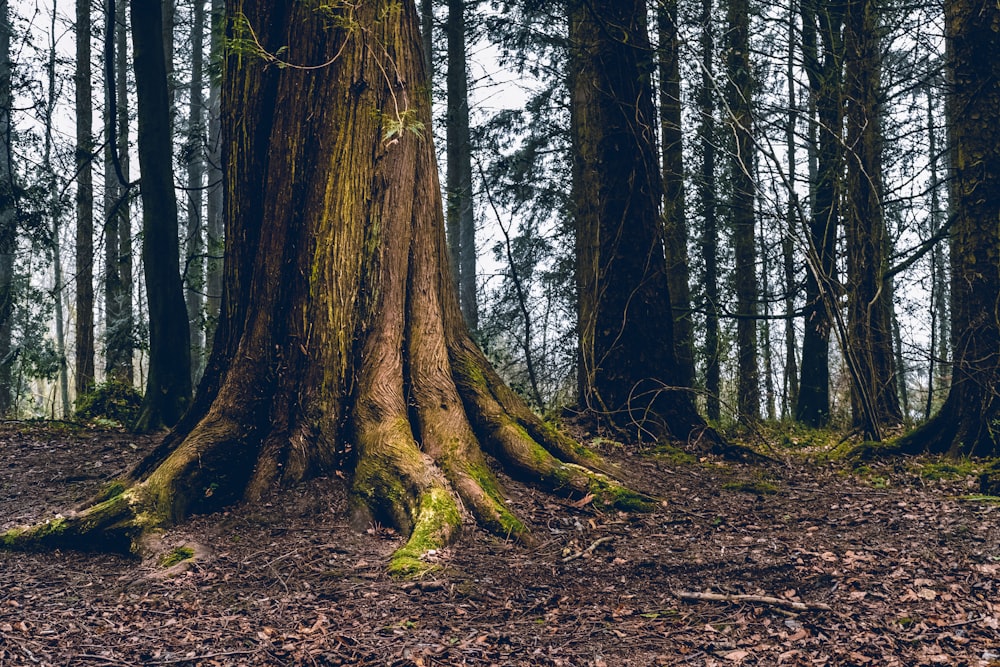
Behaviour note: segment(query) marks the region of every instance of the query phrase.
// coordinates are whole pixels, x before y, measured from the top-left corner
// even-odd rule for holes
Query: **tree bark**
[[[663,142],[663,208],[664,242],[668,287],[671,299],[674,333],[674,349],[678,364],[679,379],[684,385],[693,387],[695,383],[693,321],[691,311],[689,258],[687,245],[689,236],[685,205],[681,90],[680,83],[680,38],[678,30],[677,0],[671,0],[657,5],[657,21],[659,36],[660,117]]]
[[[754,210],[755,190],[755,154],[751,110],[752,86],[749,51],[749,0],[727,0],[727,77],[726,92],[730,129],[734,140],[730,160],[730,176],[733,188],[730,201],[735,259],[736,306],[739,317],[737,321],[737,419],[743,423],[754,423],[760,419],[760,377],[757,350],[757,311],[758,295]]]
[[[150,357],[146,391],[136,427],[140,431],[151,431],[176,424],[188,406],[191,396],[189,329],[180,274],[177,210],[172,178],[171,137],[169,118],[169,98],[163,53],[160,6],[142,0],[130,0],[138,111],[138,142],[143,212],[143,259],[149,309]]]
[[[844,221],[847,252],[848,344],[858,370],[856,382],[852,382],[852,411],[855,426],[861,428],[868,440],[880,440],[881,428],[901,424],[902,415],[894,366],[892,325],[893,319],[892,289],[885,277],[889,262],[888,241],[883,210],[879,16],[874,0],[848,0],[844,32],[846,120],[846,176]]]
[[[581,404],[585,409],[639,435],[670,435],[683,441],[706,430],[674,358],[672,317],[659,210],[661,191],[651,79],[653,65],[646,24],[645,3],[639,0],[626,3],[606,1],[571,4],[569,25],[570,51],[571,130],[574,152],[572,196],[577,236],[578,327],[580,351]]]
[[[923,426],[897,442],[896,449],[905,452],[927,451],[955,456],[997,456],[1000,452],[1000,438],[996,426],[1000,411],[1000,318],[1000,231],[994,221],[1000,220],[1000,82],[995,67],[1000,58],[1000,6],[961,0],[948,0],[944,5],[948,59],[953,219],[950,250],[952,302],[951,321],[953,344],[952,383],[946,402],[935,416]],[[984,477],[984,490],[991,493],[1000,492],[1000,469]]]
[[[94,257],[93,237],[94,221],[93,188],[93,129],[91,48],[92,26],[90,0],[76,0],[76,68],[74,77],[75,87],[76,119],[76,265],[75,269],[76,303],[75,353],[76,363],[75,389],[78,396],[90,391],[94,383],[95,373],[93,263]]]
[[[389,562],[394,574],[416,574],[429,568],[421,557],[453,540],[468,514],[496,535],[526,538],[526,527],[509,511],[483,451],[511,474],[568,495],[594,494],[595,501],[624,508],[644,508],[651,500],[580,464],[601,465],[601,461],[542,422],[502,383],[468,335],[447,265],[444,226],[415,6],[409,0],[390,13],[379,2],[340,5],[337,23],[324,21],[310,6],[295,1],[231,0],[227,14],[246,18],[234,24],[233,44],[259,44],[227,56],[223,100],[226,155],[226,283],[218,336],[194,406],[161,446],[133,471],[128,486],[67,519],[6,532],[0,541],[7,548],[67,544],[127,550],[136,546],[146,530],[175,522],[192,513],[215,510],[242,497],[259,498],[275,487],[341,466],[350,466],[356,519],[386,521],[410,536]]]

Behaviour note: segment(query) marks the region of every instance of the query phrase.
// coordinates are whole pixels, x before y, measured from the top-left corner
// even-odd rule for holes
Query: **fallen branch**
[[[697,601],[738,602],[748,602],[781,607],[797,611],[832,611],[828,604],[803,602],[769,596],[741,594],[724,594],[681,591],[676,594],[680,600]]]
[[[612,536],[607,536],[598,539],[591,544],[590,546],[583,550],[575,553],[562,559],[562,563],[567,563],[591,553],[601,544],[612,541]]]

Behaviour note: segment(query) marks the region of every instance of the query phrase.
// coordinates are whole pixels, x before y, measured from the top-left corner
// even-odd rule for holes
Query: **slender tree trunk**
[[[218,77],[210,77],[209,84],[208,123],[207,174],[206,249],[207,253],[205,313],[206,321],[206,354],[210,353],[215,331],[220,315],[221,298],[223,287],[223,250],[224,242],[223,199],[224,190],[222,168],[221,111],[220,107],[221,85]],[[225,12],[223,0],[211,0],[211,24],[210,61],[214,63],[222,63],[224,47],[224,18]]]
[[[738,314],[737,327],[738,372],[737,383],[737,416],[741,422],[752,423],[760,419],[760,378],[757,349],[758,286],[757,282],[754,208],[755,192],[755,161],[751,109],[752,87],[749,52],[749,0],[727,0],[727,80],[726,91],[729,121],[734,139],[730,162],[730,176],[733,186],[730,204],[732,219],[735,260],[736,304]]]
[[[962,456],[998,456],[1000,443],[996,426],[1000,413],[1000,318],[1000,229],[995,223],[1000,217],[1000,80],[996,75],[996,64],[1000,59],[1000,5],[962,0],[949,0],[945,3],[946,33],[949,49],[949,92],[953,222],[951,228],[952,320],[953,349],[952,382],[947,400],[937,414],[922,427],[897,442],[900,451],[925,451]],[[984,476],[984,491],[995,494],[1000,488],[1000,468]]]
[[[662,183],[659,172],[651,78],[652,62],[643,1],[624,3],[607,0],[573,4],[570,15],[571,71],[571,130],[574,152],[572,197],[577,230],[577,258],[582,405],[618,425],[646,435],[670,434],[682,440],[705,427],[686,388],[674,355],[672,321],[659,207]]]
[[[48,212],[52,237],[53,267],[53,298],[55,321],[56,348],[59,366],[59,394],[61,406],[61,416],[66,419],[71,413],[69,394],[68,365],[64,329],[62,253],[61,254],[60,204],[54,169],[52,164],[53,126],[53,119],[56,100],[56,88],[55,69],[57,50],[57,9],[58,3],[54,2],[50,15],[48,59],[46,68],[47,80],[47,96],[45,108],[43,154],[43,165],[49,180],[49,203]]]
[[[452,269],[457,280],[462,311],[469,329],[475,331],[478,327],[475,223],[473,205],[471,149],[468,92],[466,42],[465,0],[448,0],[449,12],[447,25],[448,45],[447,91],[448,99],[447,128],[447,225]]]
[[[93,94],[91,76],[91,38],[92,34],[91,3],[87,0],[76,0],[76,64],[75,77],[76,127],[76,212],[77,216],[76,237],[76,376],[75,387],[77,397],[91,390],[95,379],[94,304],[93,271],[94,258],[93,149]]]
[[[814,200],[808,232],[810,250],[816,271],[807,271],[806,284],[805,327],[800,371],[799,398],[796,409],[796,419],[812,427],[828,424],[830,413],[830,397],[829,342],[832,318],[823,292],[835,283],[835,252],[840,213],[841,173],[843,164],[841,127],[843,120],[843,106],[841,94],[843,3],[835,2],[818,5],[816,0],[802,0],[803,54],[818,118],[817,177],[813,184]],[[826,286],[820,285],[814,272],[819,272]],[[817,34],[822,38],[822,53],[817,47]]]
[[[720,331],[718,311],[719,299],[717,202],[716,197],[716,168],[715,147],[717,139],[715,130],[714,75],[713,60],[714,48],[712,0],[702,0],[700,21],[701,25],[702,76],[698,103],[701,119],[699,130],[702,158],[699,198],[702,209],[703,225],[701,247],[704,275],[706,322],[704,345],[706,358],[705,385],[707,397],[707,415],[709,419],[718,422],[721,416],[721,400]]]
[[[12,162],[13,146],[12,101],[11,25],[7,0],[0,0],[0,417],[7,416],[12,408],[14,395],[12,370],[15,355],[12,337],[15,299],[14,264],[17,241],[17,231],[15,201],[15,175]]]
[[[186,227],[185,298],[191,338],[191,359],[192,383],[196,383],[203,369],[205,344],[204,334],[205,252],[206,248],[203,203],[203,181],[205,170],[204,152],[205,140],[203,85],[203,38],[205,27],[205,8],[203,0],[195,0],[191,31],[191,77],[188,122],[188,134],[185,152],[187,175],[187,222]]]
[[[944,274],[944,260],[942,244],[936,244],[931,253],[931,278],[932,282],[930,310],[930,337],[927,389],[924,420],[930,419],[935,403],[936,381],[939,376],[939,369],[947,365],[947,345],[949,337],[947,319],[946,278]],[[935,124],[934,89],[929,83],[927,91],[927,129],[929,154],[930,190],[929,233],[932,237],[937,234],[941,227],[940,181],[938,173],[938,144]]]
[[[844,33],[846,118],[847,132],[846,179],[844,220],[847,250],[848,350],[857,365],[859,382],[852,382],[852,406],[855,426],[863,428],[867,439],[876,439],[882,427],[898,425],[902,420],[897,382],[894,370],[891,286],[884,277],[889,262],[888,243],[882,199],[882,156],[879,17],[874,0],[848,0]]]
[[[686,386],[695,386],[694,343],[689,279],[688,230],[685,207],[681,92],[680,83],[680,39],[678,31],[677,0],[657,4],[657,21],[660,47],[659,60],[661,133],[663,140],[663,208],[664,240],[668,285],[671,301],[674,331],[674,349],[678,364],[679,379]]]
[[[124,3],[109,0],[106,5],[105,57],[105,131],[108,138],[105,147],[105,196],[104,219],[105,257],[105,374],[109,380],[132,385],[133,330],[131,296],[131,222],[129,213],[128,170],[127,41],[124,37],[125,25]],[[123,252],[130,254],[128,260],[123,261]]]
[[[786,72],[788,96],[788,115],[786,127],[786,150],[788,158],[788,197],[786,217],[786,227],[782,240],[785,298],[785,360],[782,417],[791,416],[793,407],[798,404],[798,380],[797,347],[794,316],[795,310],[795,296],[798,292],[793,241],[796,237],[796,224],[799,202],[796,190],[797,184],[797,156],[796,133],[798,118],[798,105],[795,80],[796,54],[796,24],[797,8],[793,1],[788,8],[788,57],[786,63]]]
[[[258,498],[280,483],[291,484],[339,466],[349,466],[355,521],[388,521],[410,537],[389,563],[393,574],[420,574],[429,568],[425,555],[453,541],[466,518],[499,535],[527,539],[526,527],[511,513],[483,452],[511,474],[557,492],[620,508],[647,509],[651,500],[580,464],[603,465],[601,460],[543,423],[497,376],[469,336],[447,266],[444,226],[433,143],[427,131],[431,121],[415,6],[408,0],[391,13],[375,2],[337,6],[348,29],[333,28],[308,5],[295,1],[253,0],[229,4],[229,15],[245,17],[269,55],[281,48],[288,65],[280,69],[250,54],[229,55],[226,66],[223,132],[226,139],[226,287],[219,332],[195,405],[170,436],[132,472],[126,489],[106,494],[94,505],[67,518],[0,534],[2,548],[69,545],[125,550],[141,545],[142,533],[177,521],[192,513],[215,511],[243,497]],[[147,22],[134,8],[133,26]],[[369,112],[381,108],[390,119]]]
[[[427,75],[429,94],[433,93],[434,67],[434,8],[435,0],[420,0],[421,33],[422,47]]]
[[[191,367],[189,329],[180,274],[177,211],[172,178],[171,144],[167,82],[163,51],[160,7],[143,0],[130,1],[138,109],[138,141],[143,211],[143,244],[142,253],[149,310],[150,358],[146,391],[136,428],[141,431],[150,431],[176,424],[186,409],[191,397]]]

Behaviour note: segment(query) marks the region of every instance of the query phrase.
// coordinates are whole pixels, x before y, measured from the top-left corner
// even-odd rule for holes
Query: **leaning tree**
[[[952,173],[950,195],[952,202],[951,246],[953,359],[952,384],[947,400],[935,417],[894,445],[898,451],[944,453],[956,456],[1000,456],[1000,125],[997,121],[1000,97],[1000,4],[952,0],[945,3],[949,61],[949,109]],[[993,492],[1000,488],[1000,481],[993,481]],[[994,478],[1000,480],[1000,468]]]
[[[355,517],[374,517],[395,525],[410,538],[390,562],[390,570],[404,574],[422,569],[421,554],[453,540],[466,515],[495,534],[527,538],[527,529],[509,510],[492,471],[497,465],[515,477],[564,494],[592,494],[597,501],[624,507],[644,507],[651,499],[630,491],[600,472],[602,461],[542,422],[499,378],[467,333],[449,273],[425,74],[413,1],[331,2],[320,5],[289,0],[229,0],[225,13],[232,18],[223,85],[226,207],[225,290],[213,352],[192,408],[166,439],[122,481],[79,512],[40,525],[7,531],[1,542],[9,548],[56,545],[137,551],[146,532],[245,498],[256,499],[276,488],[340,466],[351,466]]]

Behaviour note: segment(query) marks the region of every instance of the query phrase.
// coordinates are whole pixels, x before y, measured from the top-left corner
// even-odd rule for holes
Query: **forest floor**
[[[170,577],[158,563],[88,552],[0,553],[0,665],[571,665],[575,666],[658,665],[1000,665],[1000,505],[976,496],[975,470],[928,460],[891,462],[859,468],[822,460],[821,448],[774,451],[781,462],[752,466],[711,459],[697,461],[675,453],[617,456],[635,483],[665,499],[659,510],[643,515],[599,511],[592,504],[562,500],[505,479],[513,508],[532,525],[538,543],[530,548],[491,537],[471,527],[454,547],[434,555],[442,569],[418,581],[397,581],[384,574],[388,556],[401,543],[398,534],[377,525],[360,532],[347,526],[345,485],[339,477],[315,480],[262,503],[193,519],[162,537],[166,549],[196,540],[210,555]],[[64,511],[128,468],[154,441],[119,432],[11,422],[0,425],[0,527],[29,522]],[[685,600],[685,593],[716,593],[731,600]]]

